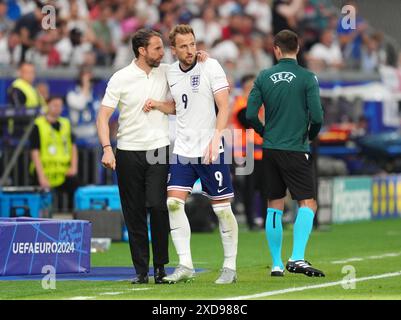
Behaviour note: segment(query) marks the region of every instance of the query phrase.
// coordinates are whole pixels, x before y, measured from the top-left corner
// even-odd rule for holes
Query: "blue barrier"
[[[74,200],[76,210],[97,210],[101,209],[116,210],[121,210],[121,206],[119,193],[118,186],[114,185],[110,186],[108,185],[106,186],[87,186],[78,188],[75,193]]]
[[[19,217],[17,216],[35,217],[37,218],[47,216],[49,210],[52,204],[52,197],[51,193],[26,193],[12,192],[12,193],[0,191],[0,216],[3,217]]]

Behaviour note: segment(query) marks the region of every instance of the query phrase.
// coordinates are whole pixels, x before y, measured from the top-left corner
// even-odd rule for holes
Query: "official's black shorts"
[[[316,199],[315,174],[312,158],[310,153],[272,149],[263,149],[264,178],[266,185],[268,199],[271,200],[279,199],[285,197],[287,188],[289,189],[291,195],[294,200]]]

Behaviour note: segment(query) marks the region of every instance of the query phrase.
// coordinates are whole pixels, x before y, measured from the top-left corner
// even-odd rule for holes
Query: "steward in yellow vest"
[[[19,76],[11,85],[8,90],[9,100],[12,105],[18,107],[35,108],[39,108],[45,106],[46,104],[43,97],[39,93],[33,85],[35,78],[35,68],[33,64],[27,63],[23,63],[19,69]]]
[[[48,110],[46,116],[41,116],[35,119],[35,126],[31,138],[31,152],[32,162],[30,168],[31,174],[36,173],[37,182],[41,187],[48,188],[53,188],[62,186],[66,181],[66,179],[76,176],[78,163],[77,149],[73,141],[70,122],[67,118],[59,117],[62,111],[63,103],[62,99],[58,97],[52,97],[48,103]]]

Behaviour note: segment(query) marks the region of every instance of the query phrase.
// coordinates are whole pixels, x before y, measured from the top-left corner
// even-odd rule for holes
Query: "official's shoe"
[[[172,274],[167,276],[163,277],[163,281],[168,282],[166,283],[173,284],[179,282],[189,282],[193,280],[194,278],[195,271],[194,270],[182,265],[178,265]]]
[[[136,278],[135,277],[131,283],[134,284],[145,284],[149,283],[149,281],[148,274],[139,274]]]
[[[271,276],[274,277],[283,277],[284,275],[284,270],[277,266],[273,268],[271,272]]]
[[[167,283],[162,279],[168,275],[166,273],[164,267],[157,267],[155,268],[154,269],[154,278],[155,284],[162,284]]]
[[[221,273],[219,278],[215,281],[215,284],[228,284],[235,283],[237,280],[237,276],[236,271],[225,267],[221,269]]]
[[[304,260],[297,260],[295,261],[288,261],[286,265],[286,268],[289,272],[294,273],[301,273],[306,275],[310,277],[325,277],[325,274],[321,271],[317,269],[313,268],[312,268],[310,263]]]

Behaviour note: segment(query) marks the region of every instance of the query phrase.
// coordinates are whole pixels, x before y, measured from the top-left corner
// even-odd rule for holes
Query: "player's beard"
[[[151,58],[147,57],[145,57],[145,61],[148,65],[149,66],[153,68],[155,68],[159,66],[161,62],[161,59],[156,60],[156,59]]]
[[[185,59],[180,60],[180,64],[186,69],[190,68],[191,67],[195,64],[196,56],[197,55],[195,55],[191,57],[191,60],[185,58]]]

